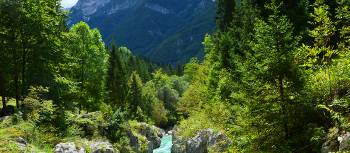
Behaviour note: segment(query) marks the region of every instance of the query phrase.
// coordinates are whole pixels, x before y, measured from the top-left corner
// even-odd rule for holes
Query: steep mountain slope
[[[175,64],[183,63],[193,56],[202,57],[203,53],[201,43],[205,34],[210,32],[214,29],[215,3],[213,0],[125,0],[80,0],[71,10],[69,24],[73,24],[82,21],[88,22],[90,26],[99,28],[104,37],[106,44],[114,40],[120,45],[126,46],[132,50],[136,54],[147,57],[156,62]]]

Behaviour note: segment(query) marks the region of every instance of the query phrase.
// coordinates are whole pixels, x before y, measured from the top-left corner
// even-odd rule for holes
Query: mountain
[[[81,21],[85,21],[92,27],[97,27],[103,35],[104,40],[107,44],[114,40],[119,45],[126,46],[132,50],[135,54],[142,56],[159,63],[176,64],[184,63],[192,57],[203,57],[203,49],[202,42],[205,34],[212,32],[215,27],[215,0],[123,0],[79,0],[77,4],[71,9],[70,18],[68,22],[70,25]]]

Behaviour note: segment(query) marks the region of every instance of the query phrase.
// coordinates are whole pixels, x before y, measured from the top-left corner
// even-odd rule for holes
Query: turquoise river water
[[[153,150],[153,153],[171,153],[172,143],[172,135],[165,135],[161,140],[161,144],[159,148]]]

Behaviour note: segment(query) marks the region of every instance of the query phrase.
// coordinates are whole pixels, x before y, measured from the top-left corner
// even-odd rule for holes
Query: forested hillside
[[[211,0],[157,0],[80,0],[71,10],[69,21],[70,25],[82,21],[86,22],[92,27],[99,28],[104,38],[105,42],[110,42],[114,40],[119,44],[126,45],[136,54],[150,59],[154,62],[165,64],[171,63],[172,65],[183,64],[189,61],[193,57],[198,57],[203,58],[203,46],[201,43],[206,33],[213,32],[215,25],[215,2]]]
[[[67,14],[61,7],[59,0],[0,0],[0,95],[2,102],[0,117],[0,152],[8,153],[21,152],[41,152],[70,153],[92,152],[129,153],[137,152],[148,153],[216,153],[220,152],[265,153],[307,153],[350,152],[350,130],[350,0],[299,0],[295,1],[279,0],[260,1],[254,0],[217,0],[216,18],[217,30],[203,39],[205,50],[204,60],[193,59],[185,65],[176,67],[157,65],[133,55],[130,50],[115,43],[105,44],[98,29],[91,29],[87,23],[80,22],[69,28],[66,26]]]

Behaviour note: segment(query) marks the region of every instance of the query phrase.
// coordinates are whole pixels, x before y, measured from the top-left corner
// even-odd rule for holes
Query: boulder
[[[16,142],[19,149],[19,150],[23,151],[26,150],[27,145],[27,141],[23,138],[22,137],[18,137],[17,139],[16,137]]]
[[[173,143],[172,152],[175,153],[207,153],[209,149],[210,148],[214,148],[215,151],[219,152],[223,152],[228,149],[228,148],[232,143],[225,135],[221,133],[215,134],[212,129],[206,129],[208,130],[203,130],[198,132],[197,135],[187,140],[184,140],[179,137],[176,136],[176,132],[173,131]]]
[[[115,153],[115,151],[112,144],[108,142],[94,142],[92,143],[91,143],[90,147],[92,151],[92,153]]]
[[[160,147],[161,139],[165,133],[165,131],[155,126],[144,123],[134,123],[130,125],[130,128],[127,133],[130,140],[130,145],[137,151],[145,151],[149,153],[153,153],[153,149]],[[146,147],[146,151],[145,149]]]
[[[21,144],[25,144],[26,146],[27,142],[24,138],[20,137],[18,137],[17,139],[16,137],[16,142]]]
[[[342,134],[338,137],[339,147],[339,151],[350,151],[350,132],[343,132],[343,134]]]
[[[10,118],[10,116],[2,116],[4,117],[0,117],[0,122],[2,122]]]
[[[149,152],[152,152],[154,148],[155,149],[159,147],[161,143],[161,139],[164,134],[165,134],[164,130],[161,129],[152,125],[152,126],[145,123],[140,123],[141,129],[140,127],[139,133],[144,136],[145,136],[148,141],[148,148]]]
[[[229,147],[232,143],[232,142],[227,136],[222,133],[219,133],[215,135],[209,139],[209,146],[216,148],[217,151],[222,152],[228,149]]]
[[[176,130],[172,130],[167,133],[171,134],[173,136],[173,140],[172,153],[184,153],[186,149],[186,141],[185,141],[182,139],[178,137],[177,136]],[[176,129],[175,127],[174,129]]]
[[[141,149],[140,148],[140,146],[138,138],[131,130],[130,128],[127,133],[130,141],[130,146],[131,146],[137,150]]]
[[[86,143],[89,148],[90,146],[89,151],[90,149],[92,153],[114,153],[118,152],[114,149],[112,144],[106,141],[87,141]],[[80,147],[78,147],[72,142],[66,142],[68,143],[63,143],[57,144],[54,150],[55,153],[84,153],[86,152],[84,148]]]
[[[130,145],[138,151],[141,151],[142,146],[146,146],[147,147],[147,151],[148,153],[152,153],[154,149],[160,147],[161,142],[161,138],[165,135],[165,131],[155,126],[144,123],[136,123],[138,124],[132,126],[128,133],[128,136],[130,140]],[[145,140],[145,142],[143,142],[140,140]]]
[[[196,136],[192,138],[189,139],[186,144],[186,152],[189,153],[207,153],[208,151],[208,147],[210,140],[211,136],[212,138],[213,132],[211,129],[207,129],[209,130],[206,130],[198,132]]]
[[[343,152],[350,151],[350,132],[344,131],[338,130],[340,129],[335,129],[332,133],[328,133],[327,138],[326,136],[326,141],[322,144],[321,153],[339,152]]]
[[[83,148],[79,148],[78,150],[75,144],[71,142],[67,142],[69,143],[60,143],[55,146],[54,153],[85,153],[85,149]]]

